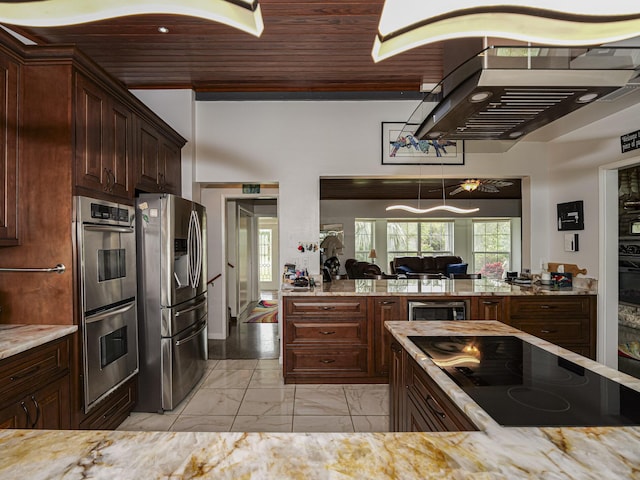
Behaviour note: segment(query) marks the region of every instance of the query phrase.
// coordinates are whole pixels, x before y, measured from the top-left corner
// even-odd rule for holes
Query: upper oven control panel
[[[127,209],[114,206],[110,206],[102,204],[91,203],[91,218],[95,219],[106,220],[114,220],[120,222],[129,222],[129,212]]]

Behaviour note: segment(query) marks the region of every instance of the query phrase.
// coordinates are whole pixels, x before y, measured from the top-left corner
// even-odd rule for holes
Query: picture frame
[[[464,140],[459,140],[442,142],[437,140],[417,140],[411,136],[399,137],[405,122],[381,122],[381,152],[383,165],[464,165]]]
[[[577,230],[584,230],[583,201],[574,201],[557,204],[557,225],[558,231]]]

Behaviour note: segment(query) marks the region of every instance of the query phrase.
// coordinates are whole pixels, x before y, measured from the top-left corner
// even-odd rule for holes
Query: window
[[[389,220],[387,223],[387,253],[389,261],[401,256],[447,255],[452,255],[453,247],[453,221],[397,221]]]
[[[501,278],[504,271],[510,269],[511,259],[511,222],[507,219],[501,220],[473,221],[473,271],[491,278]]]
[[[273,272],[272,264],[273,260],[272,253],[272,230],[269,228],[259,228],[258,246],[259,278],[260,282],[272,282],[272,270]]]
[[[370,262],[369,255],[370,251],[374,248],[374,220],[355,220],[355,258],[359,261],[363,261]]]

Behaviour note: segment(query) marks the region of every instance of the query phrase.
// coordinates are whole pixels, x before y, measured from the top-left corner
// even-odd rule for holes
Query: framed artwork
[[[419,140],[411,135],[401,135],[405,122],[382,122],[381,142],[382,164],[397,165],[464,165],[464,143],[461,139],[457,141],[451,140],[447,141],[431,140]]]
[[[583,205],[583,201],[575,201],[573,202],[569,202],[557,204],[557,219],[558,231],[575,230],[584,230]]]

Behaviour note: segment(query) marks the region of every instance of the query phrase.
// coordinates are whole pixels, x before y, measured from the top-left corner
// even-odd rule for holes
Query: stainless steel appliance
[[[637,238],[627,239],[621,238],[619,245],[619,303],[628,304],[634,306],[640,306],[640,240]]]
[[[181,402],[206,372],[207,347],[206,236],[206,212],[203,206],[170,194],[142,194],[136,199],[137,215],[136,219],[138,267],[140,352],[139,398],[135,409],[139,411],[160,412],[173,409]]]
[[[463,320],[467,319],[466,315],[467,307],[465,301],[408,301],[408,317],[409,321],[428,321],[451,320]]]
[[[82,313],[84,411],[88,411],[107,395],[138,372],[138,348],[136,294],[136,251],[133,207],[79,196],[74,201],[75,209],[74,215],[79,257]]]

